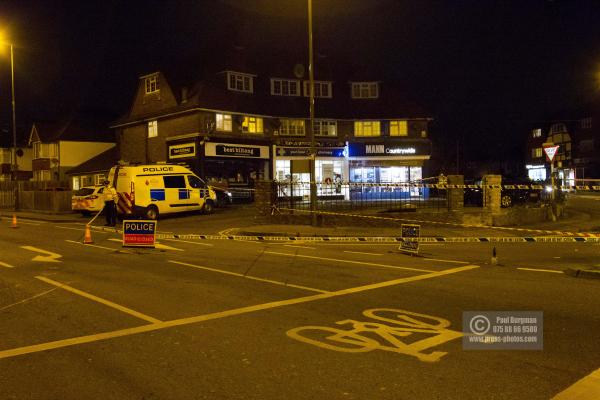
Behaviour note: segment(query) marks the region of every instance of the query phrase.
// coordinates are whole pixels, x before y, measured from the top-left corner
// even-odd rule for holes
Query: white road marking
[[[54,286],[61,288],[65,290],[97,302],[144,320],[153,323],[158,323],[163,322],[159,320],[123,306],[117,304],[105,299],[96,296],[72,287],[68,285],[55,281],[46,277],[40,276],[36,276],[35,278],[42,281]]]
[[[10,304],[1,308],[0,307],[0,311],[2,311],[15,306],[21,304],[25,303],[34,299],[42,296],[52,292],[59,288],[55,287],[53,288],[43,292],[39,293],[38,294],[22,300],[15,303]]]
[[[423,259],[433,261],[443,262],[450,263],[464,264],[468,264],[470,263],[465,261],[453,260],[441,259],[433,258],[423,257]]]
[[[286,244],[282,246],[288,247],[295,248],[312,249],[311,250],[317,249],[314,247],[304,246],[294,245],[290,245]]]
[[[33,261],[44,262],[61,262],[61,261],[57,259],[62,257],[62,255],[41,249],[31,246],[19,246],[22,248],[31,251],[41,253],[46,255],[42,256],[39,256],[41,255],[36,256],[31,260]]]
[[[2,266],[8,268],[15,268],[14,266],[0,261],[0,266]]]
[[[328,261],[332,261],[346,263],[367,265],[379,267],[395,269],[405,270],[431,273],[436,271],[429,270],[404,267],[382,264],[342,259],[338,259],[321,257],[302,255],[274,252],[268,251],[264,251],[264,254],[281,255],[279,256],[296,257],[303,258],[316,259]]]
[[[76,337],[4,350],[0,350],[0,359],[8,358],[23,355],[100,341],[177,327],[257,312],[332,298],[398,285],[406,283],[430,279],[479,268],[475,265],[468,265],[451,269],[423,274],[372,284],[326,293],[320,293],[301,297],[249,306],[218,312],[140,326],[107,332]]]
[[[565,390],[555,396],[550,400],[596,400],[600,399],[600,369],[597,369],[587,376],[583,378]]]
[[[56,228],[79,231],[81,232],[85,230],[85,228],[77,228],[61,226],[55,225]],[[112,232],[107,232],[100,230],[94,229],[94,233],[110,233]],[[95,228],[95,226],[91,226],[91,228]]]
[[[380,256],[384,254],[380,253],[374,253],[366,252],[348,251],[342,251],[346,253],[356,254],[373,255]]]
[[[185,250],[181,249],[165,245],[158,243],[160,242],[155,242],[155,246],[153,246],[157,249],[170,250],[179,251],[183,251]],[[122,243],[122,239],[110,238],[108,240]]]
[[[117,249],[107,247],[91,244],[84,244],[84,243],[71,240],[65,240],[66,242],[74,244],[78,244],[83,245],[87,247],[93,247],[108,250],[112,251],[116,251]]]
[[[191,241],[184,240],[178,239],[162,239],[160,240],[167,241],[172,241],[186,243],[204,246],[213,247],[214,245],[214,244]]]
[[[25,222],[21,220],[19,220],[17,224],[22,224],[29,225],[38,226],[42,224],[41,222]]]
[[[557,273],[562,274],[563,272],[564,271],[557,270],[553,270],[534,268],[525,268],[519,267],[516,269],[521,270],[529,271],[540,272]]]
[[[292,287],[320,293],[330,293],[327,291],[298,285],[272,280],[246,275],[229,271],[212,268],[208,267],[181,262],[172,260],[168,260],[168,262],[188,266],[194,268],[199,269],[235,276],[258,281],[276,284],[279,285]]]

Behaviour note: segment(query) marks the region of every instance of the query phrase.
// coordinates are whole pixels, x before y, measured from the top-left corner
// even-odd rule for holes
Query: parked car
[[[218,207],[225,207],[232,204],[232,196],[231,192],[221,187],[209,185],[209,186],[215,193],[217,198],[215,206]]]
[[[541,193],[543,189],[532,189],[530,185],[537,185],[537,183],[532,181],[527,178],[515,178],[507,177],[502,179],[502,187],[500,197],[500,205],[504,208],[511,207],[516,204],[535,203],[539,202],[542,198]],[[476,188],[466,188],[464,194],[464,205],[483,206],[483,190],[480,186]],[[482,185],[482,179],[475,179],[473,180],[465,180],[465,184],[470,185]],[[506,188],[506,186],[514,186],[511,188]]]
[[[104,205],[103,196],[103,191],[104,187],[99,185],[100,186],[86,186],[74,192],[72,196],[72,210],[80,212],[84,215],[90,215],[91,213],[95,213],[103,209]]]

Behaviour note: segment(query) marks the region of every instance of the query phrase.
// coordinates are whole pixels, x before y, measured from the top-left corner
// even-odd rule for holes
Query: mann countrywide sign
[[[247,158],[252,158],[269,159],[269,146],[248,145],[244,144],[216,143],[208,142],[210,143],[205,143],[205,155],[209,157],[224,157]]]
[[[407,157],[414,156],[430,156],[430,143],[425,141],[421,142],[417,141],[406,141],[404,142],[391,142],[385,143],[359,142],[349,143],[348,148],[348,153],[349,157],[386,157],[403,156]]]

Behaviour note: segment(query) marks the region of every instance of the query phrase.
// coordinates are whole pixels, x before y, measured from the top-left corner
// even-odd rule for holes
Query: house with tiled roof
[[[278,63],[263,65],[240,63],[239,59],[225,68],[206,72],[201,80],[176,90],[170,86],[164,74],[157,72],[139,77],[139,84],[129,112],[111,126],[117,131],[122,160],[133,163],[184,162],[203,178],[239,184],[250,184],[256,177],[274,180],[294,179],[303,182],[309,181],[310,140],[309,123],[309,82],[302,65]],[[316,142],[316,180],[324,182],[342,181],[347,182],[395,183],[420,180],[423,176],[423,168],[431,153],[431,142],[428,136],[429,115],[412,102],[402,88],[351,69],[352,73],[332,74],[333,68],[322,68],[315,71],[315,116],[313,128]]]
[[[31,128],[28,141],[28,145],[33,148],[32,171],[34,181],[65,181],[67,177],[66,172],[88,160],[116,146],[113,134],[105,123],[94,118],[84,117],[77,117],[60,121],[46,122],[34,122]]]

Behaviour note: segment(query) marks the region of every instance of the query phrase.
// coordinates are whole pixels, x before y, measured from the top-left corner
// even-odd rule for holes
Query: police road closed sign
[[[150,220],[123,220],[123,246],[148,247],[155,247],[156,221]]]

